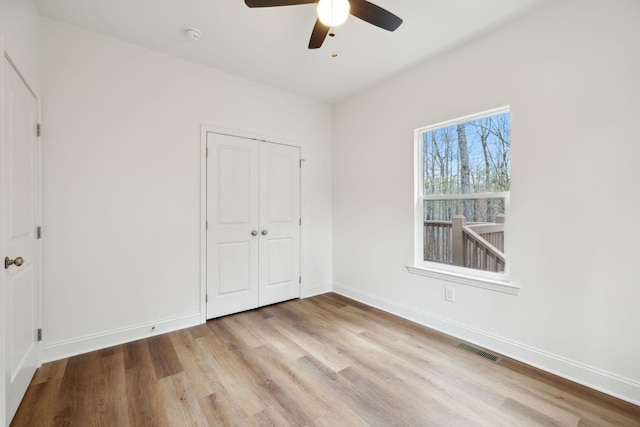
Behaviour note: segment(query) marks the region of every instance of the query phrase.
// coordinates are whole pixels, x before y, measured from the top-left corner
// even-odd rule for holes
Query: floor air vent
[[[470,345],[463,343],[459,343],[457,347],[470,352],[478,355],[495,363],[499,361],[500,357],[490,353],[484,351]]]

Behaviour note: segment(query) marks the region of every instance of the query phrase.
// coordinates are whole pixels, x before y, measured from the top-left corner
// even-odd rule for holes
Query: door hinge
[[[207,304],[208,300],[208,294],[205,294],[205,301]]]
[[[36,124],[36,136],[39,137],[41,136],[41,124],[37,123],[39,124]]]
[[[205,156],[208,157],[208,147],[206,147],[206,152]]]
[[[299,220],[299,224],[301,227],[301,217]]]
[[[302,163],[306,160],[302,158],[299,160],[299,164],[300,168],[302,167]]]
[[[37,226],[36,231],[36,237],[37,239],[41,239],[42,237],[42,228],[41,226]]]
[[[42,337],[43,333],[42,335],[42,328],[38,328],[37,331],[37,341],[42,341],[43,338]]]
[[[301,276],[299,276],[299,284],[301,284]]]
[[[208,220],[206,220],[205,223],[205,229],[208,230]]]

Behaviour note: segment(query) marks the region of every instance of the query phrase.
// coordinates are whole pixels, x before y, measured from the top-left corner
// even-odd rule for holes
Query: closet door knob
[[[258,231],[256,230],[252,230],[251,233],[252,236],[256,236],[258,235]]]
[[[268,231],[266,230],[262,230],[261,233],[264,237],[265,236],[268,234]]]

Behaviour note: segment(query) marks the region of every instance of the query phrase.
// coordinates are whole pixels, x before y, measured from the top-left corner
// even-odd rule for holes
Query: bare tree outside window
[[[424,224],[423,235],[424,261],[443,263],[494,272],[503,272],[505,267],[504,240],[505,209],[510,187],[510,112],[504,109],[494,114],[480,114],[465,121],[454,121],[421,129],[419,136],[422,146],[423,218]]]

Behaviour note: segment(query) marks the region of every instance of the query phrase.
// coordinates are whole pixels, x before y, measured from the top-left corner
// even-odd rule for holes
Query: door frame
[[[25,85],[36,101],[37,117],[37,122],[41,123],[41,104],[40,99],[33,90],[22,73],[5,50],[5,41],[4,34],[0,33],[0,53],[2,54],[0,68],[0,188],[4,188],[4,169],[5,143],[4,136],[5,118],[4,103],[6,90],[4,84],[6,72],[5,63],[8,62]],[[2,370],[2,382],[0,389],[0,427],[5,427],[7,410],[6,377],[7,364],[6,355],[6,323],[4,306],[6,299],[6,287],[4,271],[0,278],[0,325],[0,366]],[[36,199],[37,206],[36,223],[42,225],[43,212],[42,157],[41,141],[43,137],[37,136],[36,141],[35,154],[37,158],[35,166],[37,174],[36,183],[37,192]],[[36,250],[38,254],[37,266],[38,272],[36,287],[37,299],[36,308],[37,324],[42,329],[42,310],[43,306],[42,297],[42,243],[39,238],[36,243]],[[0,223],[0,249],[3,255],[6,254],[6,237],[4,233],[4,215]],[[42,340],[36,343],[37,367],[42,365]],[[0,197],[0,209],[3,215],[5,211],[4,197]]]
[[[292,146],[300,149],[301,162],[303,159],[302,147],[300,143],[284,139],[251,132],[208,125],[201,125],[201,139],[200,156],[201,160],[200,169],[200,250],[200,323],[206,323],[207,319],[206,305],[207,283],[207,179],[207,133],[215,133],[235,137],[244,138],[259,141]],[[302,213],[302,168],[300,168],[300,208]],[[299,250],[300,260],[300,265],[302,265],[302,230],[300,230],[300,246]]]

